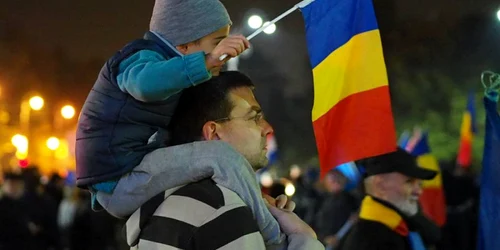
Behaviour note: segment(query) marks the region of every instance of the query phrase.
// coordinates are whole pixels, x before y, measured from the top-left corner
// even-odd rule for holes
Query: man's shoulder
[[[200,181],[189,184],[177,190],[171,194],[171,197],[179,196],[188,198],[196,200],[216,209],[218,209],[224,206],[239,204],[240,205],[246,205],[243,201],[236,193],[229,189],[216,183],[211,179],[205,179]],[[166,198],[169,199],[170,197]]]
[[[155,216],[166,217],[189,223],[193,226],[198,227],[204,224],[218,216],[224,213],[233,213],[236,211],[241,211],[237,214],[243,215],[248,213],[251,217],[251,211],[236,193],[224,187],[217,184],[211,179],[205,179],[200,181],[188,184],[168,194],[169,190],[165,194],[166,198],[159,206],[155,213]]]
[[[198,202],[211,207],[214,209],[218,209],[227,204],[226,203],[223,192],[219,186],[211,179],[205,179],[203,180],[186,185],[172,193],[166,200],[173,199],[180,197],[185,200],[194,200]]]

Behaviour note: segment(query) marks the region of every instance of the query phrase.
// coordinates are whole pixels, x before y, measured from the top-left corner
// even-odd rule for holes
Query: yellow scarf
[[[363,200],[361,205],[360,214],[360,218],[366,220],[375,221],[383,224],[390,228],[394,231],[403,236],[408,236],[409,232],[408,227],[400,215],[395,211],[378,202],[371,197],[367,195]]]

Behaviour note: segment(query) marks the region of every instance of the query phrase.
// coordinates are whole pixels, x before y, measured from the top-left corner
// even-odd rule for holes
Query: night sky
[[[109,55],[128,41],[139,36],[148,28],[149,20],[154,0],[134,0],[76,0],[72,1],[52,0],[39,1],[35,0],[18,1],[14,0],[4,0],[0,5],[0,14],[6,17],[6,21],[18,25],[28,33],[41,44],[47,47],[62,46],[73,56],[82,58],[97,57],[101,58]],[[496,0],[410,0],[400,1],[374,0],[376,6],[382,6],[389,2],[394,2],[395,10],[392,14],[396,16],[398,20],[411,19],[426,21],[436,18],[440,15],[445,15],[452,19],[474,12],[479,12],[494,16],[495,11],[500,5]],[[260,10],[267,14],[269,19],[292,6],[299,0],[255,0],[249,1],[223,0],[229,11],[236,25],[240,24],[244,14],[254,9]],[[301,35],[303,31],[303,23],[299,13],[295,13],[282,21],[278,25],[285,29],[275,35],[279,36],[283,33]],[[282,42],[275,42],[275,46],[282,46]],[[302,50],[305,46],[300,46],[294,50]]]
[[[148,28],[149,20],[154,1],[150,0],[84,0],[65,1],[59,0],[46,0],[42,1],[30,0],[19,1],[11,0],[3,0],[0,6],[0,17],[4,18],[6,22],[20,28],[41,46],[48,49],[61,47],[72,57],[76,60],[87,60],[91,58],[105,59],[131,40],[141,36]],[[451,23],[463,16],[475,12],[483,13],[494,17],[496,10],[500,5],[493,0],[407,0],[403,1],[383,0],[375,0],[375,5],[378,10],[382,9],[383,16],[379,15],[379,21],[387,18],[386,14],[392,15],[391,20],[400,21],[414,20],[421,21],[430,21],[445,16]],[[273,59],[283,54],[287,55],[286,60],[274,60],[277,67],[281,72],[296,72],[302,75],[308,70],[301,61],[307,60],[307,53],[305,45],[303,22],[301,14],[297,12],[278,23],[278,31],[271,37],[260,35],[252,41],[254,47],[263,53],[266,58]],[[231,15],[236,28],[240,26],[245,16],[257,10],[271,19],[295,4],[299,0],[257,0],[247,1],[223,0]],[[303,92],[302,84],[296,83],[292,77],[291,82],[295,88],[288,90],[287,95]],[[391,22],[380,29],[390,30],[392,25]],[[392,10],[384,12],[388,5]],[[251,31],[245,31],[245,35]]]
[[[149,20],[154,1],[150,0],[135,1],[131,0],[92,0],[78,1],[46,0],[42,1],[28,0],[21,1],[9,0],[3,0],[0,7],[0,17],[4,17],[6,22],[20,28],[41,46],[48,49],[60,47],[74,59],[83,61],[95,58],[104,60],[125,44],[133,39],[140,37],[148,28]],[[380,29],[389,30],[400,21],[412,20],[426,22],[444,18],[451,23],[459,20],[462,16],[476,12],[494,17],[496,10],[500,5],[493,0],[407,0],[403,1],[383,0],[375,0],[379,21],[384,24]],[[273,61],[278,70],[283,73],[296,72],[298,77],[289,77],[290,83],[293,88],[286,89],[286,96],[304,92],[303,82],[308,80],[299,76],[304,75],[308,78],[308,68],[304,66],[304,61],[308,61],[304,35],[304,23],[298,11],[278,23],[278,30],[273,36],[260,35],[252,41],[253,46],[263,54],[264,58]],[[240,27],[244,19],[251,13],[262,13],[270,20],[295,4],[299,0],[257,0],[247,1],[223,0],[231,15],[236,28]],[[383,23],[386,18],[397,23]],[[243,34],[248,35],[251,31],[245,30]]]

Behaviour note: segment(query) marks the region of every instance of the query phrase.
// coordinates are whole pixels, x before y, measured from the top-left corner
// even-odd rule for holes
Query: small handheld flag
[[[267,28],[292,13],[299,8],[303,8],[305,7],[315,0],[303,0],[290,9],[280,15],[271,21],[266,23],[261,27],[247,37],[247,40],[250,40],[262,32]],[[218,60],[222,61],[227,58],[228,54],[223,54]]]

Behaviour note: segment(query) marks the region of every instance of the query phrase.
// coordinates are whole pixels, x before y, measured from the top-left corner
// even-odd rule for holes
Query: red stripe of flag
[[[329,166],[329,168],[321,168],[321,176],[324,176],[331,168],[346,162],[357,160],[367,157],[367,155],[379,155],[396,150],[396,137],[391,108],[388,86],[383,86],[374,89],[354,94],[342,100],[333,107],[323,116],[313,122],[314,131],[317,139],[318,151],[322,153],[319,160],[321,166]]]

